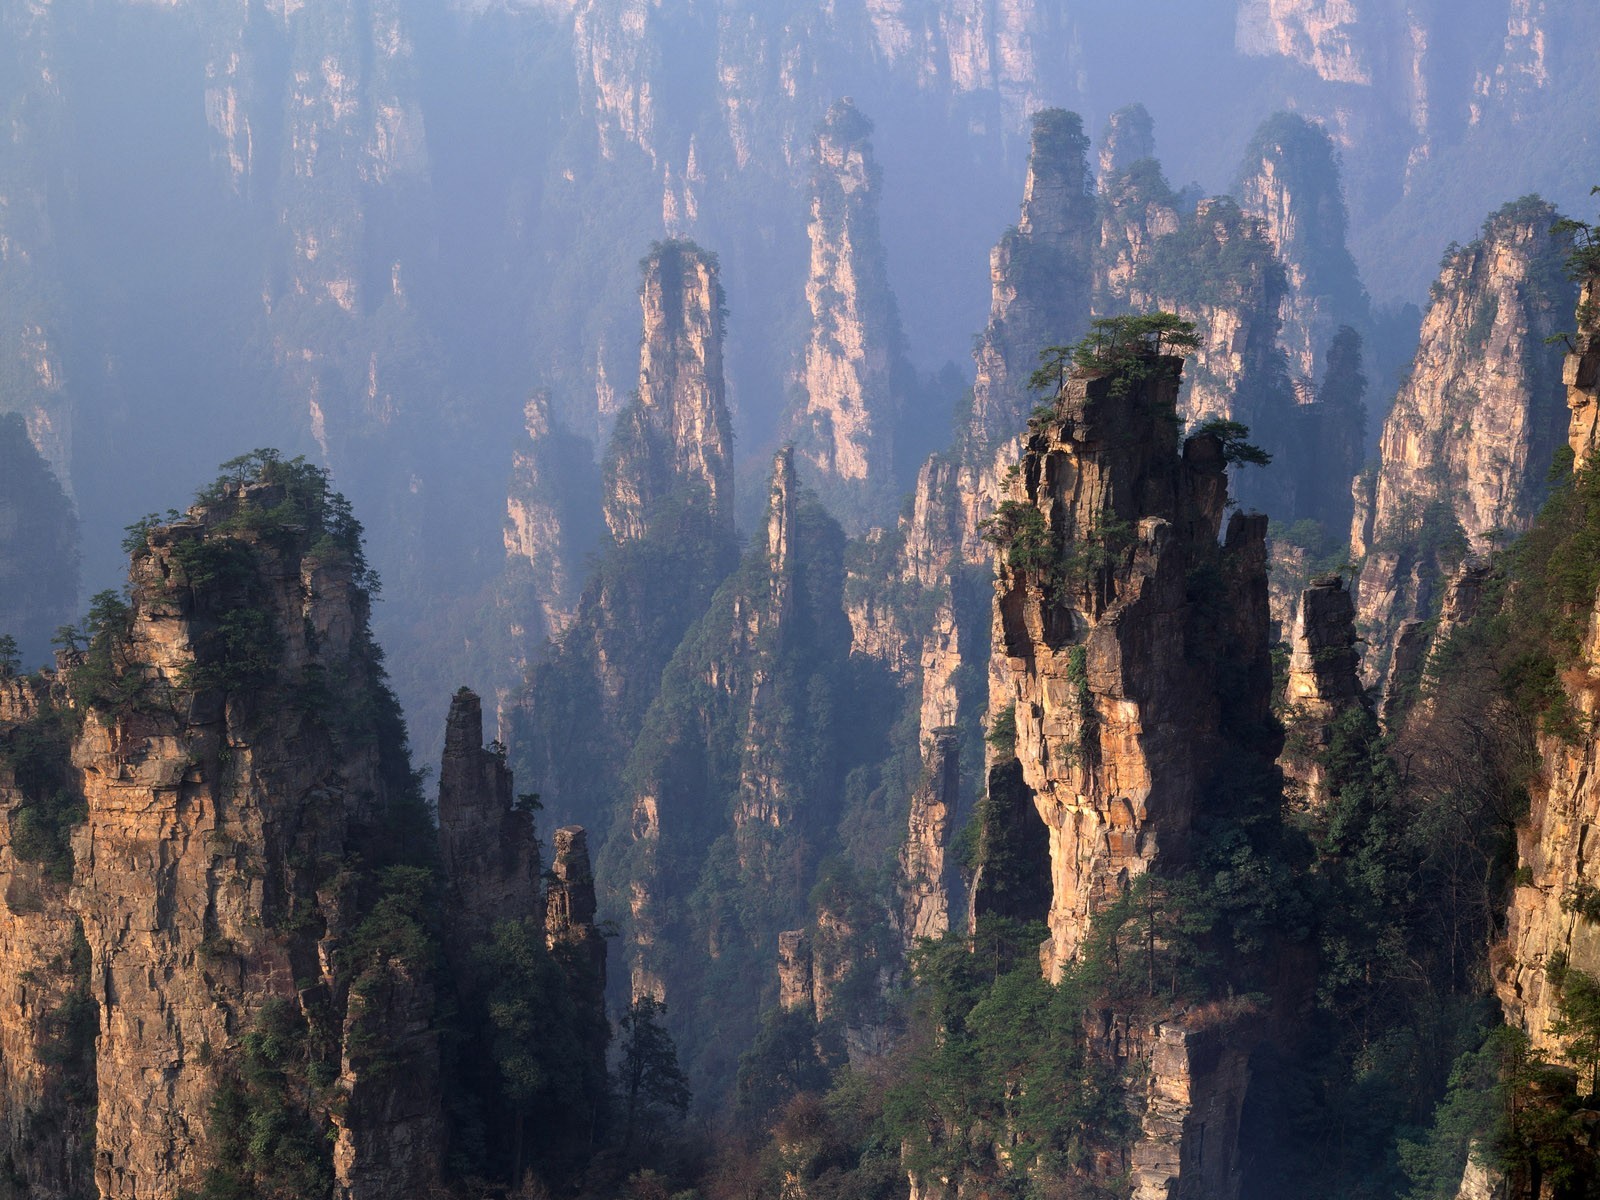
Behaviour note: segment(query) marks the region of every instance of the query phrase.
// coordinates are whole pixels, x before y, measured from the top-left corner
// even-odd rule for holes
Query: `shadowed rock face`
[[[48,659],[50,640],[58,627],[71,623],[77,615],[79,528],[71,501],[56,476],[30,440],[23,418],[15,413],[0,413],[0,634],[16,638],[24,668],[34,667]]]
[[[451,892],[451,919],[460,936],[454,944],[462,949],[485,938],[496,921],[541,917],[540,860],[532,813],[514,807],[512,777],[502,753],[484,747],[480,697],[464,687],[451,700],[441,765],[438,809],[441,856]]]
[[[1362,668],[1369,683],[1385,677],[1402,621],[1430,618],[1433,597],[1464,554],[1488,552],[1504,537],[1528,528],[1547,490],[1546,471],[1568,425],[1559,352],[1545,342],[1567,323],[1575,291],[1564,275],[1565,241],[1550,232],[1557,213],[1547,204],[1529,201],[1508,206],[1487,220],[1480,239],[1446,258],[1429,307],[1412,370],[1383,426],[1378,473],[1359,488],[1351,538],[1353,555],[1366,555],[1357,592],[1358,629],[1373,647]]]

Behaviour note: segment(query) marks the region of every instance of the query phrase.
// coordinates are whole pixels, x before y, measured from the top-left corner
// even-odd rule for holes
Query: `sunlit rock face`
[[[605,474],[604,512],[612,536],[618,543],[643,539],[651,533],[664,504],[675,497],[704,512],[714,524],[732,527],[732,427],[727,405],[722,352],[724,300],[714,257],[690,243],[668,241],[646,259],[641,295],[643,326],[638,397],[619,417]]]
[[[1118,895],[1124,882],[1165,856],[1184,861],[1201,783],[1219,751],[1219,685],[1210,668],[1185,653],[1185,630],[1196,617],[1185,585],[1190,571],[1207,565],[1228,594],[1229,625],[1200,634],[1248,667],[1249,695],[1228,701],[1264,711],[1269,696],[1264,518],[1233,514],[1223,544],[1217,544],[1228,493],[1219,441],[1199,434],[1176,453],[1172,431],[1182,362],[1158,357],[1148,377],[1121,389],[1114,377],[1077,375],[1066,384],[1053,416],[1034,423],[1021,467],[1006,495],[1013,508],[1000,511],[1053,562],[1035,567],[1004,545],[998,554],[990,685],[990,727],[1010,713],[1016,729],[1015,758],[1049,833],[1052,885],[1046,965],[1052,975],[1078,951],[1094,914]]]
[[[1510,204],[1489,218],[1478,240],[1447,255],[1432,295],[1414,364],[1383,427],[1378,471],[1358,485],[1351,553],[1365,557],[1358,584],[1358,629],[1371,645],[1362,668],[1369,683],[1384,678],[1402,621],[1428,618],[1440,585],[1465,555],[1485,553],[1529,526],[1547,490],[1546,471],[1569,426],[1560,352],[1546,342],[1569,322],[1575,289],[1565,276],[1566,241],[1550,231],[1557,212],[1540,201]]]
[[[272,1005],[318,1026],[336,1047],[338,1104],[315,1108],[331,1143],[330,1175],[346,1195],[376,1197],[425,1190],[437,1176],[443,1137],[432,977],[426,965],[395,956],[354,982],[339,948],[363,915],[344,866],[353,854],[379,861],[392,850],[409,774],[400,745],[368,726],[390,705],[367,631],[366,576],[347,539],[321,538],[282,514],[288,500],[280,483],[227,483],[180,520],[143,531],[132,561],[128,610],[117,622],[109,666],[92,686],[81,650],[65,656],[77,695],[51,684],[53,705],[71,705],[80,722],[37,727],[61,730],[60,785],[82,797],[82,815],[61,868],[41,875],[11,840],[6,909],[0,913],[0,946],[10,947],[20,970],[45,954],[38,993],[15,995],[1,1014],[5,1087],[48,1114],[66,1083],[94,1095],[92,1184],[105,1197],[172,1197],[199,1186],[218,1152],[212,1102],[237,1074],[243,1038]],[[84,1122],[71,1119],[33,1147],[24,1174],[48,1187],[83,1178]],[[41,1027],[39,1006],[79,989],[98,1036],[73,1044],[70,1029]],[[0,720],[46,719],[33,692],[0,686]],[[52,1079],[35,1070],[53,1042],[72,1064]],[[375,1070],[364,1048],[383,1043],[399,1073]],[[10,807],[40,799],[14,778]]]
[[[812,145],[809,276],[805,292],[813,324],[803,363],[804,407],[793,416],[795,450],[822,494],[853,526],[882,515],[893,489],[894,436],[910,380],[897,308],[889,283],[878,218],[881,173],[871,153],[871,122],[847,99],[834,103],[817,129]]]
[[[1567,1046],[1550,1029],[1559,1012],[1561,967],[1600,978],[1600,926],[1590,916],[1584,900],[1600,891],[1600,862],[1592,852],[1592,839],[1600,820],[1600,740],[1592,734],[1600,714],[1600,594],[1596,594],[1576,661],[1561,675],[1559,685],[1575,727],[1586,732],[1575,738],[1544,729],[1538,733],[1536,750],[1540,766],[1530,787],[1531,809],[1517,828],[1518,876],[1507,914],[1504,938],[1490,951],[1495,991],[1505,1009],[1507,1023],[1528,1032],[1535,1052],[1552,1061],[1563,1061]],[[1577,342],[1565,359],[1574,413],[1571,443],[1577,470],[1594,470],[1593,421],[1576,419],[1593,413],[1593,385],[1583,386],[1593,353],[1597,317],[1587,303],[1595,287],[1592,276],[1584,287]]]

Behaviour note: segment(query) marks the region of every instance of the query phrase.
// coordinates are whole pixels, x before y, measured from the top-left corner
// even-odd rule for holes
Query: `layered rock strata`
[[[176,524],[150,529],[134,561],[125,630],[102,630],[115,677],[141,697],[131,704],[93,695],[73,697],[84,720],[71,754],[88,815],[72,836],[74,883],[71,899],[89,948],[91,994],[99,1008],[95,1181],[102,1197],[169,1197],[198,1186],[217,1149],[208,1115],[242,1052],[240,1040],[270,1004],[284,1005],[340,1045],[335,1105],[319,1115],[332,1126],[332,1173],[342,1196],[378,1196],[424,1190],[437,1175],[442,1136],[432,982],[425,965],[397,956],[376,963],[351,960],[342,949],[363,914],[362,885],[344,867],[352,854],[380,863],[391,854],[407,771],[393,748],[361,726],[381,684],[366,636],[367,602],[358,562],[336,532],[314,546],[305,525],[273,517],[293,501],[282,483],[228,485]],[[380,1046],[397,1071],[376,1068],[372,1051]]]
[[[1298,789],[1298,802],[1314,810],[1323,806],[1328,798],[1322,760],[1337,718],[1352,707],[1367,703],[1359,680],[1353,599],[1341,576],[1319,578],[1301,593],[1290,638],[1290,659],[1284,700],[1285,750],[1280,759],[1289,787]]]
[[[1052,977],[1078,952],[1094,914],[1158,860],[1184,861],[1202,781],[1219,751],[1219,713],[1239,703],[1264,709],[1268,684],[1264,518],[1233,514],[1224,546],[1216,545],[1228,494],[1220,442],[1210,434],[1189,438],[1180,457],[1168,450],[1180,383],[1181,359],[1152,357],[1132,387],[1106,374],[1074,374],[1049,418],[1033,424],[1022,466],[1002,507],[994,615],[990,722],[1014,723],[1016,760],[1049,833],[1053,888],[1044,965]],[[1186,631],[1197,611],[1188,590],[1189,572],[1211,566],[1225,594],[1228,628]],[[1186,652],[1186,637],[1203,637],[1252,681],[1247,697],[1223,698],[1216,667]]]
[[[810,272],[805,291],[813,323],[804,361],[804,407],[793,419],[795,447],[821,494],[859,524],[883,507],[882,501],[893,494],[894,434],[910,382],[898,312],[889,283],[878,218],[881,171],[873,157],[870,139],[873,124],[847,99],[834,103],[818,127],[812,145],[813,168],[810,219]]]
[[[723,371],[724,297],[714,257],[688,241],[661,242],[645,260],[641,296],[643,322],[638,397],[619,415],[604,472],[604,514],[612,536],[618,542],[639,541],[657,529],[670,500],[704,512],[714,524],[732,530],[732,430]]]
[[[1566,323],[1574,292],[1564,276],[1565,241],[1550,230],[1558,214],[1544,202],[1525,199],[1490,216],[1478,240],[1447,255],[1422,327],[1421,342],[1411,371],[1383,427],[1378,472],[1359,481],[1351,553],[1364,557],[1358,588],[1358,629],[1373,647],[1363,666],[1369,683],[1385,677],[1403,621],[1429,619],[1438,587],[1466,553],[1483,553],[1530,525],[1546,491],[1545,474],[1567,427],[1559,354],[1545,343]]]

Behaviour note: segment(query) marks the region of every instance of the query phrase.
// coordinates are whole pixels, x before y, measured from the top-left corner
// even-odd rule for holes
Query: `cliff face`
[[[442,864],[449,887],[452,923],[462,948],[485,939],[496,921],[531,918],[542,920],[540,855],[531,812],[514,804],[511,774],[505,763],[504,752],[484,748],[480,697],[464,687],[451,700],[439,780],[438,815]]]
[[[1243,53],[1254,55],[1276,54],[1302,64],[1328,82],[1369,86],[1373,81],[1372,47],[1370,35],[1371,17],[1367,5],[1350,0],[1240,0],[1236,42]]]
[[[1157,240],[1176,233],[1181,225],[1180,198],[1173,193],[1153,156],[1136,158],[1122,169],[1100,175],[1100,236],[1095,268],[1094,309],[1098,316],[1128,310],[1135,271],[1147,258]],[[1153,150],[1153,130],[1146,136],[1146,122],[1134,111],[1125,110],[1119,122],[1115,117],[1104,138],[1113,166],[1121,156],[1116,148],[1126,144]]]
[[[954,730],[942,730],[936,737],[925,778],[911,797],[906,840],[900,854],[900,887],[903,903],[901,930],[904,947],[909,951],[919,938],[940,938],[950,927],[951,900],[946,855],[959,797],[960,771],[959,744]]]
[[[1265,781],[1277,743],[1268,714],[1265,518],[1236,515],[1218,546],[1228,495],[1222,442],[1207,432],[1175,447],[1182,360],[1161,354],[1156,339],[1109,324],[1095,365],[1076,369],[1049,409],[1029,421],[1023,458],[987,531],[996,549],[990,682],[988,790],[978,811],[967,935],[983,955],[1042,916],[1051,935],[1040,949],[1049,1050],[1069,1054],[1067,1069],[1127,1123],[1109,1114],[1077,1128],[1093,1148],[1070,1167],[1026,1159],[1025,1117],[999,1106],[948,1118],[934,1144],[965,1147],[957,1168],[910,1140],[913,1194],[942,1200],[1023,1171],[1071,1188],[1120,1177],[1137,1197],[1238,1194],[1240,1134],[1251,1052],[1260,1039],[1247,1005],[1180,1000],[1161,980],[1154,924],[1136,994],[1101,987],[1120,970],[1119,931],[1129,915],[1206,853],[1201,828],[1231,818],[1220,772],[1238,769]],[[1031,974],[1030,946],[1017,945],[1014,980]]]
[[[690,243],[666,242],[657,247],[645,261],[641,297],[643,322],[638,399],[619,416],[605,471],[604,509],[607,525],[618,543],[643,539],[655,528],[664,504],[671,498],[704,512],[713,524],[732,530],[732,428],[726,400],[722,355],[724,300],[714,257]]]
[[[572,624],[581,588],[581,559],[598,539],[599,484],[588,443],[568,432],[554,417],[547,392],[537,392],[524,407],[527,442],[513,454],[512,480],[506,502],[507,516],[503,537],[506,553],[513,562],[526,562],[532,577],[532,592],[541,618],[533,637],[560,637]]]
[[[1413,368],[1384,424],[1377,477],[1364,481],[1351,534],[1352,553],[1365,556],[1358,591],[1358,628],[1374,649],[1363,665],[1368,681],[1383,677],[1401,621],[1428,617],[1438,585],[1464,553],[1481,553],[1528,526],[1545,492],[1544,475],[1566,428],[1558,353],[1544,343],[1565,324],[1574,294],[1563,273],[1564,242],[1549,231],[1557,213],[1547,204],[1530,201],[1512,204],[1489,218],[1478,241],[1447,256],[1430,304]]]
[[[262,1019],[309,1026],[339,1048],[332,1088],[312,1102],[307,1120],[327,1122],[334,1142],[328,1177],[349,1197],[423,1188],[437,1173],[442,1127],[437,1098],[438,1047],[431,1030],[432,984],[424,965],[399,953],[370,960],[351,943],[374,893],[345,864],[352,853],[392,862],[407,773],[393,743],[370,736],[382,684],[366,636],[367,601],[350,534],[331,513],[317,541],[323,501],[319,475],[225,486],[176,524],[149,529],[133,563],[130,607],[108,622],[71,676],[83,724],[70,754],[88,814],[72,836],[72,904],[87,940],[91,994],[99,1008],[95,1177],[101,1196],[174,1196],[213,1170],[252,1169],[211,1115],[213,1100],[233,1083],[248,1049],[240,1040]],[[373,1064],[374,1045],[400,1066],[398,1076]]]
[[[1333,142],[1321,126],[1294,114],[1277,114],[1258,130],[1241,165],[1237,195],[1242,209],[1264,221],[1264,231],[1284,265],[1287,289],[1283,299],[1281,335],[1292,376],[1312,381],[1322,376],[1329,347],[1340,325],[1367,326],[1367,302],[1346,244],[1347,214]]]
[[[1518,877],[1507,912],[1504,938],[1490,952],[1495,990],[1505,1010],[1507,1023],[1527,1031],[1535,1051],[1550,1061],[1564,1061],[1563,1041],[1549,1027],[1560,1014],[1561,971],[1579,971],[1600,979],[1600,921],[1595,920],[1595,896],[1600,893],[1600,865],[1589,846],[1600,817],[1600,741],[1594,734],[1600,723],[1600,596],[1598,592],[1584,622],[1575,659],[1562,670],[1558,687],[1571,716],[1568,735],[1542,727],[1535,745],[1539,769],[1530,786],[1531,807],[1517,828]],[[1579,311],[1579,341],[1566,360],[1567,380],[1581,379],[1591,352],[1596,314],[1586,306]],[[1592,423],[1574,419],[1571,447],[1577,455],[1592,447]],[[1592,409],[1592,401],[1581,386],[1572,386],[1575,418]],[[1579,457],[1576,469],[1593,471],[1592,461]],[[1595,287],[1592,275],[1583,290],[1586,302]]]
[[[1565,360],[1562,378],[1567,388],[1567,401],[1570,412],[1568,441],[1579,469],[1585,467],[1600,447],[1600,284],[1592,279],[1586,281],[1580,296],[1579,316],[1575,347]]]
[[[1028,383],[1044,347],[1074,343],[1088,326],[1092,277],[1091,256],[1096,236],[1096,212],[1087,162],[1088,143],[1077,115],[1053,109],[1036,114],[1020,219],[995,247],[990,256],[991,316],[974,352],[977,370],[970,415],[962,434],[961,486],[965,500],[964,554],[974,563],[988,558],[981,539],[981,525],[992,510],[1000,479],[1014,455],[1014,436],[1039,398]]]
[[[1139,161],[1154,158],[1156,153],[1153,120],[1144,105],[1135,103],[1117,110],[1111,114],[1102,133],[1098,156],[1098,178],[1102,187],[1107,187],[1112,179],[1127,172]]]
[[[1280,761],[1290,786],[1299,788],[1298,802],[1313,809],[1322,807],[1328,798],[1321,757],[1329,741],[1333,722],[1352,706],[1366,704],[1359,681],[1353,599],[1340,576],[1316,580],[1300,596],[1289,641],[1290,659],[1285,698],[1286,745]]]
[[[813,138],[810,223],[810,273],[805,290],[813,324],[804,362],[804,408],[793,417],[796,451],[823,493],[841,513],[862,521],[876,515],[893,491],[894,428],[905,400],[909,375],[897,309],[889,284],[877,219],[881,176],[869,142],[873,124],[847,99],[832,105]]]
[[[1115,378],[1075,375],[1063,392],[1053,417],[1033,427],[1022,466],[997,517],[1000,543],[991,670],[990,722],[1015,720],[1017,761],[1049,832],[1052,876],[1047,973],[1056,974],[1084,942],[1091,917],[1158,860],[1184,861],[1201,780],[1218,751],[1218,716],[1225,704],[1214,662],[1188,654],[1186,638],[1203,636],[1233,655],[1252,681],[1266,671],[1265,518],[1233,516],[1223,548],[1216,545],[1227,495],[1220,444],[1208,434],[1189,439],[1180,459],[1168,450],[1180,382],[1180,360],[1150,359],[1150,376],[1118,394]],[[1236,629],[1186,633],[1199,598],[1189,592],[1189,573],[1210,566],[1241,625]]]
[[[66,782],[63,736],[51,737],[40,725],[41,710],[64,698],[51,679],[0,675],[0,876],[5,882],[0,919],[0,958],[7,983],[0,995],[0,1096],[3,1100],[0,1141],[15,1184],[41,1197],[78,1197],[93,1194],[96,1008],[88,990],[89,960],[80,922],[69,901],[71,853],[49,853],[47,831],[37,819],[39,805]]]
[[[839,790],[858,753],[851,742],[878,726],[863,715],[861,727],[848,733],[842,723],[852,703],[845,682],[851,637],[841,606],[843,537],[835,521],[799,494],[792,454],[783,450],[775,459],[766,518],[757,542],[688,631],[667,667],[623,772],[624,801],[599,862],[622,914],[631,993],[665,1000],[685,1063],[698,1088],[721,1089],[732,1081],[729,1047],[756,1030],[760,996],[731,1001],[727,980],[769,977],[778,934],[801,923],[818,862],[834,843]]]
[[[1292,461],[1293,397],[1278,336],[1287,289],[1284,271],[1262,221],[1244,213],[1235,202],[1225,198],[1205,201],[1169,235],[1155,240],[1132,274],[1129,295],[1131,311],[1168,310],[1194,321],[1201,339],[1178,406],[1190,423],[1219,417],[1248,425],[1254,439],[1276,457],[1280,469],[1240,480],[1240,500],[1285,516],[1295,512],[1294,482],[1300,475]]]
[[[638,394],[618,418],[602,472],[602,508],[611,537],[578,598],[575,614],[549,656],[534,665],[510,712],[510,747],[519,775],[537,780],[544,803],[558,822],[594,824],[615,805],[623,763],[614,746],[632,744],[661,685],[662,674],[677,646],[738,560],[733,525],[732,435],[723,374],[723,297],[714,256],[688,242],[661,242],[644,261],[640,299],[643,317]]]

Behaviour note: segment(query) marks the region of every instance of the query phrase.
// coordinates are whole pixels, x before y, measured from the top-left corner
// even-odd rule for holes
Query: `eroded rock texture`
[[[889,284],[878,220],[881,173],[869,143],[873,124],[847,99],[834,103],[818,127],[812,146],[810,272],[805,291],[813,323],[804,361],[804,408],[794,417],[796,450],[822,495],[854,525],[879,516],[893,492],[895,426],[908,395],[910,377],[897,308]]]
[[[1600,979],[1600,921],[1595,920],[1595,897],[1600,894],[1600,858],[1594,854],[1594,839],[1600,832],[1600,722],[1600,597],[1597,593],[1575,662],[1562,673],[1559,686],[1570,709],[1575,736],[1544,728],[1538,733],[1536,751],[1541,767],[1530,786],[1531,804],[1527,817],[1517,826],[1517,861],[1521,869],[1507,913],[1504,937],[1491,953],[1495,990],[1505,1010],[1507,1023],[1527,1031],[1535,1051],[1549,1061],[1564,1061],[1563,1040],[1550,1029],[1559,1012],[1561,970],[1578,970]],[[1589,346],[1584,342],[1568,356],[1568,379],[1580,370]],[[1573,450],[1578,451],[1592,431],[1574,421]],[[1584,314],[1582,335],[1593,329],[1593,315]]]
[[[1352,553],[1364,557],[1358,588],[1358,628],[1372,647],[1362,666],[1369,683],[1386,677],[1403,621],[1429,619],[1442,582],[1466,553],[1482,553],[1529,526],[1546,492],[1545,475],[1567,427],[1559,353],[1545,342],[1567,322],[1575,290],[1564,275],[1565,242],[1550,231],[1557,214],[1549,205],[1532,200],[1511,204],[1489,218],[1479,240],[1448,255],[1433,293],[1413,368],[1384,424],[1378,472],[1361,481],[1351,533]]]
[[[1341,576],[1316,579],[1301,595],[1289,640],[1290,658],[1285,700],[1286,745],[1281,761],[1288,785],[1299,788],[1299,803],[1319,809],[1328,798],[1321,759],[1337,718],[1351,707],[1367,703],[1359,680],[1353,599]]]
[[[314,544],[305,526],[275,515],[289,499],[282,483],[227,486],[175,524],[152,529],[133,562],[130,611],[109,649],[113,674],[139,697],[132,702],[107,699],[104,691],[74,698],[84,717],[71,756],[88,815],[72,836],[73,903],[87,939],[91,994],[99,1010],[95,1182],[104,1197],[170,1197],[198,1185],[217,1153],[211,1103],[237,1070],[242,1038],[273,1004],[340,1046],[337,1082],[314,1115],[333,1127],[332,1173],[341,1196],[374,1197],[424,1190],[436,1175],[441,1142],[432,982],[425,966],[398,954],[364,962],[341,953],[371,899],[346,864],[356,854],[378,864],[393,855],[409,774],[396,746],[366,725],[382,719],[381,682],[366,631],[367,603],[358,561],[336,537]],[[394,1072],[373,1061],[379,1046]]]
[[[1241,165],[1238,197],[1243,210],[1265,221],[1265,231],[1284,265],[1287,287],[1283,302],[1282,338],[1293,376],[1307,380],[1321,378],[1329,345],[1340,325],[1366,326],[1367,302],[1346,243],[1347,217],[1335,151],[1331,138],[1321,126],[1295,114],[1277,114],[1258,130]]]
[[[643,321],[638,397],[618,418],[605,471],[604,512],[612,537],[619,542],[638,541],[657,529],[668,500],[704,511],[714,523],[732,528],[732,427],[726,401],[722,354],[724,300],[714,257],[689,242],[660,243],[645,262],[641,298]]]
[[[1104,375],[1075,375],[1063,391],[1053,416],[1034,425],[1025,457],[1000,514],[1013,531],[998,556],[990,708],[991,724],[1011,714],[1016,730],[1016,758],[1049,834],[1053,885],[1045,968],[1053,976],[1083,943],[1092,915],[1159,859],[1184,860],[1202,781],[1219,752],[1219,717],[1224,709],[1264,709],[1270,669],[1266,660],[1267,606],[1263,517],[1232,516],[1224,546],[1216,545],[1228,493],[1220,444],[1211,434],[1190,438],[1180,456],[1170,450],[1182,361],[1152,357],[1136,384]],[[1190,575],[1206,571],[1232,621],[1226,628],[1191,629],[1200,597],[1190,593]],[[1225,686],[1220,661],[1244,673]],[[1201,638],[1209,649],[1204,656],[1188,652]]]

